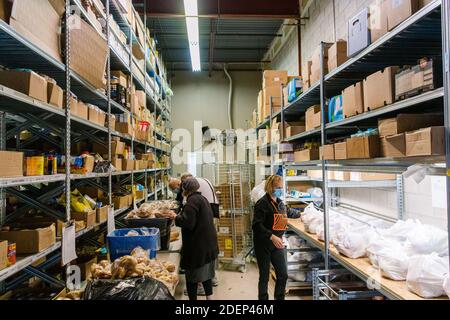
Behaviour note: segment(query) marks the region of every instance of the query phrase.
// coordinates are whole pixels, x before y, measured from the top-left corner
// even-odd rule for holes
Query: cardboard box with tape
[[[390,136],[431,126],[439,126],[443,125],[444,118],[442,114],[398,114],[395,118],[383,119],[378,120],[378,129],[380,137]]]
[[[367,159],[379,157],[380,153],[380,140],[378,135],[370,135],[372,136],[355,137],[347,139],[346,144],[347,142],[347,153],[348,159]]]
[[[394,92],[395,74],[399,67],[389,67],[380,71],[369,76],[365,79],[363,83],[364,101],[364,110],[365,112],[373,110],[392,104],[394,101]]]

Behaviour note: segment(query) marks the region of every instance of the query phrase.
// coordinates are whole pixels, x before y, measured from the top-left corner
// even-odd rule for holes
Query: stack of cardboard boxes
[[[271,108],[270,110],[272,100],[272,112],[275,113],[281,111],[281,107],[282,103],[281,99],[283,87],[287,84],[288,78],[287,71],[281,70],[266,70],[263,74],[263,90],[259,92],[258,99],[258,113],[259,123],[263,122],[266,118],[270,116]]]

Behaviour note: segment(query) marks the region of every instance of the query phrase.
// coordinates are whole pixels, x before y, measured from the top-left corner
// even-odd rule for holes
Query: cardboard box
[[[64,92],[62,88],[60,87],[55,83],[51,82],[47,82],[47,91],[48,103],[59,108],[63,108],[64,98]]]
[[[263,91],[264,107],[264,116],[265,118],[269,116],[270,116],[270,109],[271,97],[272,99],[272,103],[273,113],[277,112],[277,109],[281,110],[281,92],[282,88],[281,85],[273,85],[275,86],[270,86],[266,87]]]
[[[109,49],[107,43],[90,24],[81,19],[78,15],[71,15],[69,19],[69,24],[71,27],[70,32],[71,62],[71,69],[97,89],[105,88],[104,75],[106,67],[108,51]]]
[[[102,189],[100,189],[96,187],[86,186],[82,186],[84,187],[78,187],[77,189],[81,194],[86,195],[87,195],[93,199],[98,199],[96,200],[103,199],[105,195],[105,194]]]
[[[434,126],[438,126],[443,125],[443,114],[398,114],[396,118],[382,119],[378,120],[378,127],[380,137],[390,136],[427,127]]]
[[[397,175],[393,174],[377,173],[365,172],[351,172],[350,177],[351,181],[376,181],[391,180],[395,180]]]
[[[134,132],[133,126],[131,124],[127,123],[120,122],[116,122],[116,131],[118,131],[118,132],[132,136],[133,136]]]
[[[380,153],[380,140],[378,135],[371,135],[373,136],[360,137],[356,137],[350,138],[346,140],[347,146],[347,153],[348,159],[366,159],[379,157]]]
[[[347,42],[344,40],[338,40],[337,42],[332,45],[328,51],[328,71],[330,72],[338,67],[344,63],[348,60],[347,53]]]
[[[8,252],[8,241],[0,241],[0,270],[5,269],[8,265],[8,260],[7,256]]]
[[[428,59],[421,59],[419,64],[411,67],[405,68],[400,72],[395,75],[395,100],[402,100],[442,87],[442,65],[441,61]]]
[[[319,160],[319,149],[307,149],[300,151],[296,151],[294,154],[294,161],[297,162],[302,162],[306,161]]]
[[[76,263],[80,269],[81,277],[81,281],[83,281],[87,280],[91,278],[91,269],[92,265],[97,263],[97,258],[95,255],[94,257],[90,256],[79,256],[76,261]]]
[[[257,100],[258,106],[258,123],[259,123],[263,122],[265,118],[264,109],[264,103],[263,90],[259,91]]]
[[[135,160],[125,159],[123,159],[122,164],[122,170],[125,171],[129,171],[134,170],[135,164]]]
[[[118,156],[116,156],[112,158],[112,165],[117,169],[115,170],[119,172],[122,171],[123,165],[122,159],[117,157]]]
[[[289,122],[285,124],[285,137],[288,138],[304,132],[306,131],[306,129],[305,122]]]
[[[302,72],[303,88],[305,92],[308,88],[309,88],[311,76],[312,65],[312,61],[309,60],[305,62],[304,63],[302,66]]]
[[[312,130],[317,127],[317,117],[320,119],[321,109],[322,108],[318,105],[314,105],[306,110],[305,117],[305,127],[306,131],[308,131]],[[320,120],[318,126],[320,126]]]
[[[444,127],[430,127],[415,131],[406,133],[406,156],[420,156],[441,155],[445,155],[445,131]]]
[[[351,117],[355,115],[362,114],[364,111],[364,101],[363,84],[364,83],[360,82],[345,89],[342,94],[343,104],[343,109],[344,117],[347,118]]]
[[[23,176],[23,162],[24,158],[22,152],[0,151],[0,178],[15,177]]]
[[[88,105],[88,120],[94,123],[98,123],[99,121],[99,114],[96,106],[89,104]]]
[[[113,156],[118,155],[123,155],[125,148],[125,143],[120,141],[113,141],[111,144],[111,152]]]
[[[126,208],[129,206],[129,195],[125,195],[127,196],[115,196],[113,199],[114,208],[115,210],[119,209]]]
[[[114,81],[117,81],[118,84],[124,88],[128,89],[129,85],[129,79],[127,75],[121,71],[115,71],[111,70],[111,75],[112,79],[114,76]]]
[[[399,134],[386,137],[382,137],[380,141],[381,149],[381,156],[384,157],[393,158],[406,157],[406,146],[405,133],[401,133]]]
[[[318,81],[320,80],[321,74],[321,45],[319,45],[315,50],[312,56],[311,61],[312,61],[311,68],[310,84],[312,85]],[[324,74],[326,75],[328,72],[328,55],[330,47],[334,44],[330,43],[324,43],[323,46],[324,46],[323,51],[324,49]]]
[[[374,43],[388,32],[388,3],[392,0],[375,0],[369,7],[369,26],[371,37],[371,42]]]
[[[147,199],[147,191],[145,190],[137,190],[135,193],[137,201],[138,200],[143,199]]]
[[[371,37],[369,29],[369,11],[367,7],[359,13],[348,21],[348,39],[347,41],[348,45],[348,49],[347,56],[351,58],[366,48],[371,44]]]
[[[9,6],[4,10],[0,10],[0,18],[9,23],[11,27],[29,41],[58,61],[62,63],[60,48],[60,37],[58,32],[61,26],[61,13],[56,12],[57,0],[46,1],[48,0],[14,0],[11,11]],[[2,7],[4,7],[6,0],[2,0]]]
[[[338,181],[350,181],[351,172],[341,171],[334,171],[333,174],[333,180]]]
[[[108,216],[109,206],[107,205],[100,208],[96,208],[96,222],[98,223],[102,223],[106,221],[107,221]]]
[[[10,71],[0,71],[0,85],[2,85],[27,95],[35,99],[48,103],[47,90],[47,83],[46,79],[40,76],[34,72],[29,72],[9,70]]]
[[[415,13],[419,8],[419,0],[389,0],[387,5],[388,21],[388,30],[391,31],[405,20]]]
[[[88,228],[94,226],[96,223],[96,211],[94,210],[87,212],[74,212],[76,211],[71,212],[71,218],[74,220],[79,221],[83,221],[85,224],[87,229]]]
[[[89,114],[89,109],[87,105],[83,102],[81,100],[75,101],[76,100],[71,100],[71,114],[72,114],[86,120],[88,120]]]
[[[265,88],[275,86],[281,87],[282,85],[286,85],[288,81],[288,72],[284,70],[265,70],[263,73],[263,88]]]
[[[393,103],[394,101],[394,87],[395,79],[394,81],[395,74],[399,67],[388,67],[383,70],[373,74],[366,78],[363,83],[364,99],[364,110],[365,112],[377,109]]]
[[[327,160],[334,160],[335,158],[335,154],[334,145],[332,144],[330,145],[328,145],[320,146],[319,151],[320,155],[320,159]]]
[[[0,240],[6,240],[11,243],[16,243],[16,250],[17,254],[33,254],[38,253],[48,248],[56,242],[56,232],[54,223],[19,223],[10,225],[12,231],[0,231]]]
[[[44,156],[36,156],[32,157],[26,157],[24,160],[24,175],[27,176],[40,176],[44,175]]]

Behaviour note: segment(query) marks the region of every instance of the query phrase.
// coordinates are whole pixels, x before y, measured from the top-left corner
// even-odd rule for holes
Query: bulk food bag
[[[428,255],[419,255],[415,256],[410,259],[406,281],[407,281],[407,286],[410,291],[424,298],[436,298],[445,294],[444,287],[444,279],[448,276],[449,268],[449,264],[448,257],[440,257],[436,252]]]
[[[357,228],[339,233],[333,240],[333,244],[340,253],[350,258],[354,259],[361,258],[366,256],[366,249],[370,242],[378,236],[375,230],[369,227],[363,228]]]
[[[407,245],[406,245],[408,253],[412,256],[414,255],[429,254],[435,252],[441,256],[444,256],[448,254],[448,236],[446,232],[436,227],[430,225],[420,224],[408,233],[407,240]]]

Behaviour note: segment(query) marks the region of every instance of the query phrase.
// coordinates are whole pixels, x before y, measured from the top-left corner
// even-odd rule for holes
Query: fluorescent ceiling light
[[[184,0],[185,15],[188,17],[191,16],[191,17],[195,16],[198,16],[198,9],[197,0]]]
[[[197,0],[184,0],[185,13],[186,17],[186,23],[188,36],[190,55],[191,56],[192,70],[195,72],[201,71],[200,49],[199,38],[198,8],[197,4]]]

